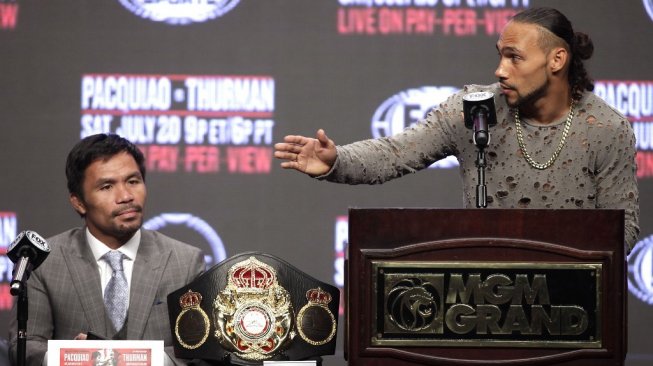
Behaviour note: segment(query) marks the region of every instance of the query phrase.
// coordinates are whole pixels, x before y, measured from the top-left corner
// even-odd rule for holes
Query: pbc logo
[[[133,13],[141,17],[154,21],[163,22],[174,25],[184,25],[192,23],[199,23],[219,17],[230,11],[238,4],[240,0],[199,0],[189,1],[167,0],[119,0],[121,4]]]
[[[628,255],[628,279],[629,289],[631,293],[642,301],[647,303],[653,306],[653,236],[649,236],[638,243],[633,251]]]
[[[372,118],[371,127],[373,138],[391,136],[398,133],[422,119],[425,118],[429,111],[447,99],[447,98],[460,89],[448,86],[435,87],[431,85],[419,88],[404,90],[389,98],[380,105],[375,112]],[[452,156],[431,165],[431,168],[450,168],[458,165],[457,160]]]
[[[646,10],[650,18],[653,20],[653,0],[643,0],[643,3]]]
[[[206,222],[200,218],[187,213],[163,213],[147,221],[142,225],[146,229],[159,231],[165,227],[176,226],[184,226],[194,231],[202,237],[210,246],[210,251],[206,251],[205,248],[200,248],[205,253],[212,253],[213,255],[205,254],[205,264],[209,267],[220,262],[226,258],[226,252],[222,241],[215,230]],[[168,236],[175,237],[188,237],[187,232],[179,233],[178,236],[176,232]],[[187,240],[194,243],[198,240]]]

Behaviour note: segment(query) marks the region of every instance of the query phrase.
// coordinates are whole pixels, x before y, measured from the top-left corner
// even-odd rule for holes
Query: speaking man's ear
[[[550,53],[549,66],[552,73],[556,73],[562,70],[568,62],[570,56],[568,51],[563,47],[556,47],[551,50]]]

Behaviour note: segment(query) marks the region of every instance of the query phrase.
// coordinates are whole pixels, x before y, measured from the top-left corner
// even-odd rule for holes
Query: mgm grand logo
[[[372,345],[475,346],[601,348],[600,328],[600,289],[601,264],[550,263],[546,264],[504,263],[373,262],[375,324]]]

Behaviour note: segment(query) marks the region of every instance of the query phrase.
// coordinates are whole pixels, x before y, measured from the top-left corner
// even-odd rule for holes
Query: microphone
[[[490,138],[489,127],[496,125],[496,114],[494,102],[494,94],[490,92],[476,92],[463,95],[463,107],[465,126],[469,129],[474,129],[473,140],[476,145],[480,147],[484,147],[488,145]]]
[[[7,251],[7,255],[15,265],[13,273],[13,279],[10,286],[10,291],[13,296],[21,294],[24,290],[24,283],[29,277],[31,271],[37,268],[46,258],[50,252],[50,248],[45,239],[35,232],[27,230],[21,232],[11,244]]]

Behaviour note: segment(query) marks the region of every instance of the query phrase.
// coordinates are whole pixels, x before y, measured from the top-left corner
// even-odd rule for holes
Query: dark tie
[[[113,324],[116,331],[120,331],[124,325],[127,313],[128,301],[128,287],[126,278],[123,269],[122,261],[124,254],[118,251],[109,251],[102,258],[109,264],[113,272],[110,280],[105,288],[104,297],[105,308],[109,317]]]

